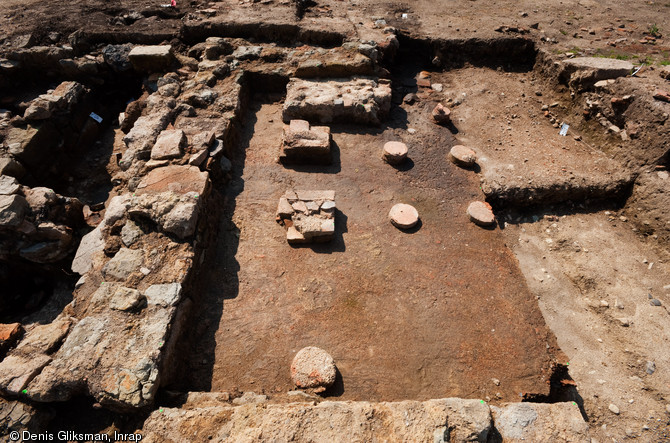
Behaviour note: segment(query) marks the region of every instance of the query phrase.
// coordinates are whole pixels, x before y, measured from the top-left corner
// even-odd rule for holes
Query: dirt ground
[[[670,354],[667,350],[670,325],[668,321],[668,264],[655,252],[653,243],[640,239],[614,211],[602,211],[598,213],[563,215],[559,213],[536,214],[540,222],[532,222],[532,216],[517,224],[511,224],[505,231],[533,293],[537,295],[545,320],[556,335],[561,348],[569,358],[570,374],[578,384],[579,391],[584,400],[586,412],[592,424],[592,435],[608,441],[639,437],[643,441],[666,441],[670,438],[667,414]],[[650,305],[651,298],[662,300],[662,306]],[[610,412],[610,404],[617,405],[620,415]]]
[[[224,212],[214,261],[204,264],[207,290],[197,315],[200,321],[191,328],[190,374],[181,381],[185,390],[284,392],[292,388],[287,366],[301,347],[315,345],[330,350],[341,373],[330,395],[353,400],[427,399],[449,396],[480,398],[495,402],[518,401],[521,394],[549,394],[548,375],[552,359],[568,364],[595,441],[670,441],[670,354],[668,350],[670,286],[667,247],[652,236],[641,236],[629,222],[619,200],[595,206],[569,206],[519,213],[502,208],[496,230],[483,230],[468,222],[464,209],[472,199],[483,199],[479,174],[454,167],[444,155],[456,140],[473,145],[499,164],[515,163],[525,181],[531,174],[562,174],[609,162],[600,152],[608,138],[556,139],[557,128],[542,113],[542,105],[558,104],[550,110],[568,123],[579,118],[566,104],[569,92],[554,90],[533,72],[508,73],[472,68],[433,74],[433,83],[443,83],[444,94],[423,91],[416,104],[396,107],[388,128],[377,131],[350,126],[333,126],[337,162],[330,168],[286,168],[276,162],[282,125],[279,98],[254,97],[234,163],[234,178],[220,200]],[[428,1],[396,2],[318,0],[302,20],[317,25],[321,17],[342,17],[355,27],[368,27],[379,18],[409,35],[449,38],[526,36],[553,54],[599,55],[628,60],[652,72],[670,63],[670,4],[666,1],[601,3],[581,0],[537,2]],[[33,44],[67,44],[69,34],[77,30],[154,33],[166,42],[178,36],[184,20],[201,8],[245,8],[270,19],[278,8],[284,15],[288,2],[180,2],[177,12],[159,7],[167,1],[87,1],[55,3],[11,0],[0,3],[2,49],[11,50],[25,33],[33,33]],[[273,216],[279,196],[289,189],[335,189],[338,208],[336,241],[329,245],[290,248]],[[411,233],[400,232],[387,222],[388,209],[398,201],[415,205],[423,224]],[[435,126],[425,118],[435,100],[461,100],[454,110],[458,135]],[[411,164],[398,170],[380,161],[381,146],[387,140],[401,140],[409,144]],[[113,20],[133,10],[147,17],[127,26]],[[516,31],[495,31],[501,26],[524,28]],[[651,306],[649,295],[663,305]]]
[[[548,379],[551,360],[557,355],[554,345],[508,249],[504,247],[499,231],[480,229],[469,222],[464,211],[470,201],[481,197],[475,173],[454,167],[446,158],[447,147],[452,144],[452,133],[427,121],[423,111],[409,112],[407,125],[419,128],[420,136],[408,136],[400,127],[377,131],[356,127],[332,127],[337,162],[329,167],[286,168],[276,162],[282,126],[280,103],[255,104],[256,113],[245,129],[250,139],[242,160],[235,164],[237,178],[231,186],[238,197],[226,206],[225,236],[221,236],[216,262],[209,263],[212,298],[223,304],[222,312],[210,311],[204,322],[211,322],[203,334],[216,333],[211,390],[284,392],[292,387],[288,369],[292,357],[300,348],[313,345],[328,349],[335,359],[343,381],[333,389],[333,395],[356,400],[385,400],[424,399],[451,396],[516,402],[522,394],[548,394]],[[289,247],[283,229],[274,221],[275,206],[285,189],[335,189],[337,206],[335,243],[310,247]],[[399,202],[411,202],[419,211],[422,226],[406,234],[392,226],[386,217],[391,206]],[[403,139],[410,147],[411,162],[398,170],[380,160],[384,141]],[[400,108],[390,126],[403,126],[405,116]],[[194,362],[203,350],[195,349]]]

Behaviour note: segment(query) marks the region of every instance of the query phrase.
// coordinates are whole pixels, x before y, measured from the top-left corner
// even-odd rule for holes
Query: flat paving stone
[[[401,142],[395,141],[390,141],[384,144],[383,151],[383,157],[386,162],[390,164],[395,165],[402,163],[406,158],[408,153],[408,149],[406,144]]]
[[[402,229],[408,229],[416,226],[419,220],[419,215],[417,210],[412,206],[407,204],[399,203],[392,207],[389,213],[389,217],[393,225]]]
[[[454,145],[450,151],[449,157],[451,161],[455,164],[459,166],[466,167],[472,167],[476,163],[477,157],[476,153],[472,149],[462,145]]]
[[[467,209],[467,212],[469,216],[471,221],[478,225],[483,226],[492,226],[495,222],[495,217],[491,207],[488,203],[480,201],[470,203]]]

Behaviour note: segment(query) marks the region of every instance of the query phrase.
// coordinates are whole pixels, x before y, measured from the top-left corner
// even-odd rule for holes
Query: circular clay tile
[[[478,225],[483,226],[491,226],[495,224],[495,217],[491,207],[488,203],[480,201],[474,201],[468,206],[467,211],[471,221]]]
[[[389,217],[393,225],[402,229],[408,229],[413,227],[419,222],[419,216],[417,210],[411,205],[399,203],[392,207],[389,213]]]
[[[450,151],[450,159],[454,164],[465,167],[472,167],[475,163],[477,159],[476,153],[471,149],[465,146],[461,145],[454,145]]]
[[[401,142],[394,141],[390,141],[385,144],[383,150],[383,157],[386,162],[390,164],[398,164],[402,162],[406,159],[408,151],[407,145]]]
[[[333,358],[324,350],[317,347],[307,347],[300,350],[295,356],[291,365],[291,377],[296,386],[300,388],[326,388],[330,386],[335,382],[336,374],[336,367]]]

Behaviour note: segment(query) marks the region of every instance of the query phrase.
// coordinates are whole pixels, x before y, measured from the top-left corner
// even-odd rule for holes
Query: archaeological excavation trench
[[[2,61],[0,181],[0,321],[6,329],[0,352],[0,392],[26,418],[18,425],[30,429],[78,429],[80,417],[88,417],[90,432],[142,430],[150,441],[175,437],[181,419],[200,438],[216,436],[225,426],[269,429],[281,415],[320,422],[337,404],[368,417],[371,428],[354,435],[364,439],[406,407],[441,411],[442,425],[421,422],[409,431],[393,430],[395,437],[438,432],[448,441],[501,441],[507,438],[505,423],[520,408],[537,414],[539,434],[555,419],[562,431],[580,438],[587,434],[586,414],[562,352],[502,231],[525,218],[524,211],[556,205],[566,212],[597,206],[620,208],[632,193],[636,173],[602,149],[602,139],[558,135],[562,115],[573,114],[570,92],[592,91],[594,82],[626,75],[618,71],[555,62],[526,39],[421,40],[378,27],[363,43],[340,34],[293,27],[234,26],[213,20],[186,28],[181,40],[159,45],[141,45],[129,36],[81,35],[72,47],[33,47],[6,54]],[[296,389],[290,365],[297,352],[310,345],[328,351],[337,366],[336,380],[321,392]],[[307,141],[327,137],[317,158],[281,151],[292,128],[304,120]],[[389,209],[400,202],[416,208],[421,222],[408,230],[389,223]],[[498,223],[485,229],[469,219],[466,208],[475,200],[491,203]],[[467,169],[450,162],[449,151],[456,144],[474,148],[477,164]],[[394,166],[382,158],[382,147],[392,140],[408,146],[407,158]],[[250,405],[264,405],[263,425],[253,425],[235,411]],[[451,111],[451,121],[438,125],[431,113],[439,102]],[[293,213],[324,214],[317,230]],[[281,217],[281,201],[293,194],[291,216]],[[543,108],[543,94],[554,98]],[[341,422],[341,433],[354,432]]]

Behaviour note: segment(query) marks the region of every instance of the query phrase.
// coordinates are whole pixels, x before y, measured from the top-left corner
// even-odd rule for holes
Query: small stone
[[[293,207],[291,205],[286,198],[282,197],[283,198],[280,198],[277,210],[277,216],[284,219],[289,218],[293,215],[294,211]]]
[[[471,149],[465,146],[461,145],[456,145],[451,148],[449,156],[451,161],[455,164],[460,166],[467,167],[472,167],[476,163],[477,157],[476,153]]]
[[[309,201],[305,203],[308,210],[308,214],[310,214],[310,215],[315,213],[318,212],[319,208],[319,206],[316,202],[312,201]]]
[[[420,87],[426,88],[431,87],[431,83],[429,78],[419,78],[415,81],[417,82],[417,86]]]
[[[172,233],[183,239],[192,236],[195,232],[197,225],[199,210],[199,206],[197,201],[183,201],[176,204],[165,216],[162,225],[164,231]]]
[[[142,230],[132,221],[128,221],[123,227],[121,231],[121,237],[122,241],[125,246],[130,246],[136,242],[143,234]]]
[[[182,151],[187,142],[187,138],[182,130],[164,130],[159,135],[151,151],[151,159],[156,160],[162,160],[181,157]]]
[[[478,225],[487,227],[495,224],[495,217],[493,213],[492,208],[488,203],[480,201],[475,201],[468,206],[467,211],[471,221]]]
[[[497,386],[501,385],[500,384],[500,380],[496,379],[497,378],[492,378],[491,381]]]
[[[645,370],[647,374],[651,375],[656,371],[656,367],[655,362],[651,361],[647,361],[646,363]]]
[[[389,217],[393,225],[402,229],[408,229],[413,227],[419,222],[419,215],[417,210],[411,205],[399,203],[392,207],[389,213]]]
[[[442,92],[443,90],[443,85],[438,83],[436,83],[431,85],[431,88],[437,92]]]
[[[140,292],[134,289],[123,287],[119,287],[112,296],[109,303],[109,307],[112,309],[122,311],[129,311],[139,306],[143,299],[143,298]]]
[[[662,305],[661,301],[655,298],[654,298],[650,300],[650,305],[653,306],[662,306]]]
[[[407,145],[401,142],[394,141],[386,142],[383,148],[383,159],[388,163],[392,165],[396,165],[402,163],[406,159],[408,151]]]
[[[177,283],[171,283],[167,284],[159,284],[153,285],[146,289],[144,293],[145,296],[149,305],[155,305],[165,307],[169,307],[177,305],[180,300],[181,300],[182,288],[181,284]]]
[[[197,166],[199,167],[204,161],[208,156],[209,153],[207,148],[204,148],[197,152],[192,154],[189,159],[189,165]]]
[[[331,211],[335,209],[335,202],[331,200],[326,200],[321,206],[321,210],[327,211]]]
[[[211,146],[210,147],[208,152],[210,157],[215,159],[222,155],[224,151],[224,144],[223,140],[219,139],[215,139]]]
[[[620,413],[620,409],[615,404],[611,403],[609,406],[609,410],[613,413],[617,415],[621,414]]]
[[[125,248],[121,248],[111,260],[103,267],[102,271],[104,278],[119,280],[125,280],[142,265],[143,259],[143,254],[141,250],[132,250]]]
[[[287,230],[286,235],[287,240],[289,244],[297,244],[304,243],[308,240],[293,226],[289,226]]]
[[[260,395],[253,392],[245,392],[241,397],[233,399],[232,402],[235,405],[242,405],[260,403],[265,403],[269,398],[265,395]]]
[[[19,323],[12,323],[10,324],[0,324],[0,352],[6,346],[11,346],[18,338],[23,332],[23,326]]]
[[[292,204],[292,208],[297,212],[303,213],[306,214],[307,212],[307,207],[304,201],[300,200],[293,203]]]
[[[662,90],[658,89],[654,91],[653,98],[657,100],[668,102],[670,102],[670,93],[664,90]]]
[[[20,190],[20,186],[18,182],[14,177],[7,175],[0,175],[0,195],[9,195],[16,194]]]
[[[7,228],[15,228],[21,225],[27,212],[30,210],[30,206],[23,196],[15,195],[0,195],[0,226]]]
[[[9,157],[0,158],[0,174],[12,176],[19,179],[26,173],[25,169],[20,163],[13,159]]]
[[[609,305],[608,301],[604,300],[601,300],[600,302],[600,306],[603,307],[609,307]]]
[[[438,103],[431,113],[435,123],[439,124],[444,125],[451,123],[451,116],[450,118],[451,111],[447,108],[442,105],[443,104]]]
[[[417,97],[416,94],[412,93],[408,93],[410,94],[405,95],[403,99],[403,102],[410,105],[416,102]]]
[[[292,379],[296,386],[300,388],[320,388],[324,389],[334,384],[336,376],[336,367],[333,359],[325,350],[315,347],[307,347],[300,350],[293,359],[290,370]]]

